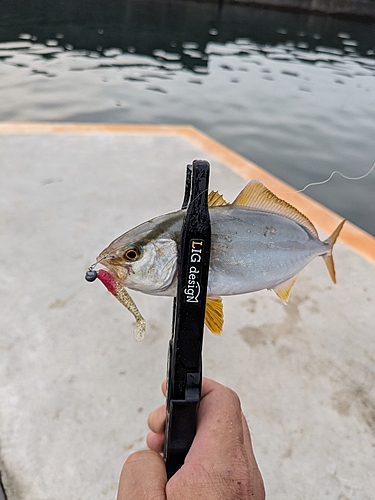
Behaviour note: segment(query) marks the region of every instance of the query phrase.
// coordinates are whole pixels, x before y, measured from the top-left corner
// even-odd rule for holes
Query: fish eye
[[[138,260],[141,255],[141,252],[139,248],[134,246],[132,247],[128,247],[124,252],[123,257],[128,261],[133,262],[137,260]]]

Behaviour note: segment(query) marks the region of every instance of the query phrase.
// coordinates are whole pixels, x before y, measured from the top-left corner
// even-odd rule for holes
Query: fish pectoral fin
[[[340,222],[340,223],[334,231],[324,242],[329,245],[330,249],[327,254],[322,256],[323,258],[331,278],[332,282],[336,284],[336,279],[335,268],[332,254],[332,250],[335,243],[345,222],[345,219]]]
[[[229,205],[229,204],[218,191],[211,191],[208,195],[208,207],[220,206],[224,206]]]
[[[212,333],[216,335],[221,335],[223,330],[224,318],[222,298],[220,297],[207,297],[206,303],[205,314],[205,324]]]
[[[281,300],[286,304],[288,302],[291,290],[293,286],[297,279],[298,275],[297,275],[292,278],[280,284],[273,288],[273,290],[280,299]]]
[[[309,230],[314,236],[318,237],[317,230],[308,218],[287,202],[277,197],[257,179],[254,179],[250,181],[238,195],[231,205],[236,206],[248,207],[250,209],[281,215],[295,221]]]

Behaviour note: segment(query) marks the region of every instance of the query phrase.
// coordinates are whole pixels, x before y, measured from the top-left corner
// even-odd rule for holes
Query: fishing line
[[[327,183],[332,179],[335,174],[337,174],[344,178],[344,179],[352,181],[356,181],[361,180],[367,177],[375,168],[375,162],[370,169],[365,173],[362,175],[355,177],[348,176],[339,171],[336,170],[331,173],[328,178],[322,181],[309,183],[305,187],[300,190],[296,190],[297,193],[301,193],[308,189],[309,187],[313,186],[322,185]],[[236,184],[229,187],[232,189],[243,186],[241,185],[243,184]],[[278,191],[277,194],[281,194],[286,191]],[[209,192],[211,190],[209,189],[205,191]]]
[[[313,182],[308,184],[302,189],[296,192],[301,193],[311,186],[322,185],[330,181],[334,175],[335,174],[337,174],[347,180],[354,181],[360,180],[365,178],[373,171],[375,167],[375,162],[370,169],[369,171],[362,175],[357,177],[351,177],[347,176],[339,171],[333,171],[327,179],[323,181],[317,182]]]
[[[351,177],[346,175],[341,172],[336,170],[331,173],[328,178],[322,181],[309,183],[305,187],[300,190],[296,190],[297,193],[301,193],[308,189],[309,187],[313,186],[322,185],[328,183],[332,179],[335,174],[337,174],[347,180],[354,181],[360,180],[366,178],[375,168],[375,162],[370,169],[364,174],[356,177]],[[243,183],[239,183],[234,185],[229,186],[230,189],[243,188]],[[277,191],[276,195],[279,195],[287,191]],[[212,189],[210,188],[203,191],[209,193]],[[217,191],[221,194],[221,189]],[[196,199],[197,198],[201,195],[197,195]],[[195,200],[192,198],[191,202]]]
[[[88,269],[86,273],[85,278],[87,281],[92,282],[96,280],[98,276],[98,274],[96,270],[95,269],[96,265],[106,258],[105,256],[99,260],[91,265]]]

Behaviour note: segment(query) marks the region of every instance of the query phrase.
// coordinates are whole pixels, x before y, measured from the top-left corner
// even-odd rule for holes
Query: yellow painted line
[[[86,123],[0,123],[0,133],[7,134],[50,134],[54,133],[77,134],[82,134],[86,133],[91,134],[153,134],[180,135],[184,135],[183,132],[186,129],[196,130],[188,126],[162,125],[105,124],[101,123],[96,124]]]
[[[181,136],[219,161],[245,179],[259,178],[273,192],[297,208],[303,213],[321,230],[327,234],[331,234],[340,221],[341,217],[302,193],[298,193],[295,189],[253,163],[191,126],[159,125],[98,124],[72,123],[0,123],[0,134],[45,134],[56,133],[79,134],[160,134]],[[375,238],[353,224],[347,221],[338,239],[360,255],[371,261],[375,262]]]

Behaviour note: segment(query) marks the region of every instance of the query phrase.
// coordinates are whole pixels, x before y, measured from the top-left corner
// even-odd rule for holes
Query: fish
[[[232,203],[228,203],[218,191],[210,191],[208,201],[211,224],[211,252],[207,292],[205,324],[216,336],[223,332],[224,318],[222,296],[245,294],[265,289],[273,290],[284,303],[288,301],[291,290],[300,272],[315,258],[319,256],[323,258],[332,281],[336,283],[335,268],[332,253],[333,247],[345,222],[345,218],[327,239],[320,240],[317,230],[309,219],[289,203],[279,198],[257,179],[253,179],[245,186]],[[155,296],[177,296],[178,257],[180,247],[182,223],[187,210],[182,209],[158,216],[137,226],[118,237],[98,255],[96,261],[106,268],[109,279],[116,283],[118,291],[128,288]]]

